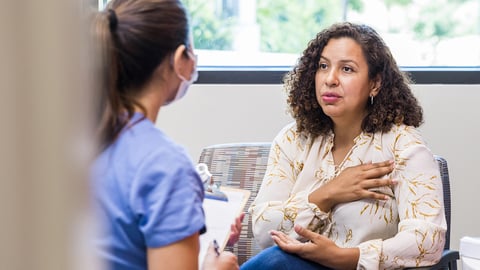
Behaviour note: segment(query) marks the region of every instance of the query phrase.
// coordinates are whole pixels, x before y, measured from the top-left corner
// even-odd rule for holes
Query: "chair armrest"
[[[459,257],[459,252],[455,250],[444,250],[444,251],[440,260],[437,264],[431,266],[419,267],[405,268],[405,269],[426,270],[442,270],[446,269],[455,270],[457,269],[457,260],[459,260],[460,256]]]

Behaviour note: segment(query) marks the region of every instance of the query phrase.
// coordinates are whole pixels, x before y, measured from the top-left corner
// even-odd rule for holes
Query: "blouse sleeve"
[[[384,240],[378,239],[365,242],[359,245],[360,251],[360,257],[357,269],[391,269],[407,267],[415,267],[432,265],[439,261],[444,247],[446,230],[447,226],[444,211],[442,183],[438,166],[431,152],[426,146],[417,132],[412,128],[406,127],[405,129],[397,133],[393,147],[395,169],[392,178],[398,181],[394,190],[399,216],[398,232],[394,237]]]
[[[249,209],[252,218],[253,234],[259,245],[263,248],[273,245],[274,243],[269,234],[269,230],[278,230],[298,239],[299,237],[293,229],[294,225],[298,224],[316,231],[320,231],[328,223],[328,214],[323,212],[314,204],[308,202],[308,194],[305,190],[292,195],[292,190],[295,184],[297,176],[303,167],[303,162],[299,156],[305,147],[305,142],[296,131],[295,125],[290,124],[281,131],[276,137],[273,142],[269,155],[268,163],[264,178],[258,193],[253,203]]]

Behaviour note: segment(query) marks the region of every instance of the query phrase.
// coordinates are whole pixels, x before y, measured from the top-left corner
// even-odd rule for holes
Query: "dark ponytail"
[[[104,10],[97,13],[94,20],[93,29],[96,50],[98,54],[98,60],[100,88],[98,95],[98,136],[101,148],[105,148],[115,141],[119,134],[126,126],[135,112],[135,108],[139,108],[146,114],[145,109],[135,99],[144,85],[148,82],[155,70],[164,59],[174,52],[177,47],[182,44],[188,45],[189,25],[186,11],[180,1],[176,0],[111,0]]]

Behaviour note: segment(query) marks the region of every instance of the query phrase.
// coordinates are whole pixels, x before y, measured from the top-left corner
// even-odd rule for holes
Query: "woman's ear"
[[[185,52],[187,48],[183,44],[178,46],[174,53],[173,58],[173,68],[175,73],[185,78],[189,76],[188,63],[188,58],[185,57]]]
[[[381,78],[378,74],[377,77],[373,80],[371,85],[372,85],[370,93],[370,96],[376,96],[380,90],[381,82]]]

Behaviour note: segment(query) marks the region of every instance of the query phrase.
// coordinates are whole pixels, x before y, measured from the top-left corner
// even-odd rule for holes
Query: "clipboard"
[[[209,246],[215,239],[219,246],[219,250],[222,251],[225,247],[228,241],[230,234],[230,228],[237,216],[244,211],[244,209],[250,196],[250,191],[242,189],[222,186],[219,190],[225,193],[228,199],[227,201],[206,197],[204,199],[203,206],[205,214],[206,232],[200,235],[199,269],[200,270]]]

